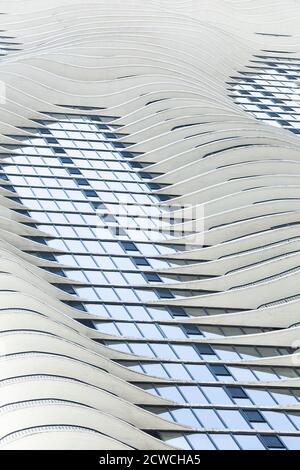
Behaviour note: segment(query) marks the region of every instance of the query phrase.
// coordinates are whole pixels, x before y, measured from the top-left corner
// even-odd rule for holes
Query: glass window
[[[144,302],[148,302],[152,300],[157,300],[157,296],[156,295],[153,291],[149,290],[136,289],[136,294],[141,301]]]
[[[81,282],[86,282],[86,278],[81,270],[68,270],[66,273],[68,278]]]
[[[149,312],[149,315],[152,319],[157,320],[162,320],[171,319],[172,317],[168,311],[167,312],[166,308],[161,308],[147,307],[147,311]]]
[[[90,241],[86,240],[85,239],[84,244],[89,253],[93,253],[97,254],[104,253],[104,251],[102,247],[98,241]]]
[[[296,430],[296,429],[289,419],[283,413],[279,412],[267,411],[262,412],[262,413],[266,420],[271,426],[274,430],[279,431],[290,431],[292,432]]]
[[[105,306],[109,312],[109,313],[112,318],[121,319],[127,319],[129,316],[127,311],[124,306],[118,305],[109,305],[109,304]]]
[[[47,245],[53,248],[64,250],[66,251],[66,248],[63,241],[61,240],[55,239],[47,242]]]
[[[131,258],[133,262],[134,262],[136,266],[149,266],[149,263],[146,258],[138,257],[133,257]]]
[[[187,315],[184,309],[179,307],[169,307],[169,311],[171,312],[172,316],[176,317],[179,316],[186,317]]]
[[[117,268],[118,268],[121,270],[131,270],[135,268],[135,266],[131,261],[129,258],[123,257],[125,258],[115,256],[114,258],[114,262]]]
[[[281,440],[284,444],[289,450],[300,450],[300,437],[298,436],[281,436]]]
[[[279,389],[274,389],[270,390],[270,392],[271,395],[278,404],[282,404],[283,405],[297,403],[298,401],[291,393],[289,390]]]
[[[85,304],[85,305],[88,312],[93,314],[94,315],[98,315],[101,317],[105,317],[107,318],[109,316],[107,311],[103,305],[97,304],[87,304],[89,303]]]
[[[121,248],[118,243],[110,242],[102,242],[102,245],[104,249],[107,253],[112,255],[116,255],[120,254],[121,255],[123,254],[123,250]]]
[[[95,301],[99,300],[97,295],[94,289],[88,287],[85,287],[81,288],[77,288],[76,290],[79,296],[83,298],[84,299],[91,301]]]
[[[240,387],[232,387],[228,386],[227,388],[226,386],[226,390],[230,397],[235,398],[239,398],[237,399],[244,398],[248,398],[248,397],[245,391]]]
[[[116,294],[113,290],[114,289],[106,288],[97,288],[95,289],[98,295],[100,300],[111,302],[109,301],[117,301],[119,300]]]
[[[79,252],[86,251],[84,247],[84,246],[81,241],[77,240],[66,240],[65,242],[70,252],[71,251],[74,253]]]
[[[221,418],[224,422],[226,426],[227,427],[231,429],[238,429],[242,430],[250,428],[248,424],[239,411],[231,410],[218,410],[218,413]]]
[[[133,354],[137,355],[142,356],[154,357],[154,353],[153,353],[148,345],[143,343],[130,343],[130,348],[133,353]]]
[[[156,377],[168,377],[168,375],[164,369],[160,364],[145,364],[144,363],[143,368],[146,374]]]
[[[265,422],[265,418],[263,416],[259,411],[253,410],[244,410],[243,413],[247,420],[252,423],[258,423]]]
[[[134,244],[136,243],[131,242],[121,241],[120,243],[124,250],[125,251],[138,251],[138,249],[136,245]]]
[[[108,281],[108,284],[114,286],[121,285],[125,285],[127,284],[125,280],[122,275],[118,272],[105,272],[105,275],[106,281],[103,283],[107,284]]]
[[[161,437],[163,441],[165,441],[171,446],[176,447],[180,449],[189,450],[191,449],[191,447],[187,441],[183,436],[178,435],[174,435],[174,433],[161,433]]]
[[[144,324],[139,324],[139,328],[141,331],[143,336],[147,338],[162,338],[162,334],[154,324],[146,323]]]
[[[74,256],[68,255],[57,255],[56,257],[58,262],[60,262],[60,263],[75,267],[78,267],[78,265],[73,257]]]
[[[106,256],[95,256],[91,257],[90,255],[89,259],[90,257],[91,262],[89,267],[97,267],[97,266],[103,269],[112,270],[116,269],[110,257]],[[92,236],[92,234],[89,235]],[[87,258],[89,258],[88,257],[84,257]]]
[[[124,302],[135,302],[138,300],[136,294],[134,290],[125,288],[115,288],[115,291],[119,298]]]
[[[192,337],[197,337],[202,335],[202,333],[197,326],[193,325],[182,325],[182,329],[184,330],[186,334]]]
[[[257,376],[259,380],[264,381],[278,380],[278,376],[269,368],[264,368],[259,369],[254,369],[254,372],[256,376]]]
[[[226,367],[222,365],[212,365],[212,364],[208,366],[212,372],[213,373],[217,376],[230,376],[230,373]]]
[[[170,338],[174,338],[174,339],[178,338],[182,338],[182,339],[186,338],[186,335],[185,335],[180,327],[171,325],[161,325],[161,328],[165,334],[165,337]]]
[[[132,286],[137,286],[145,283],[144,279],[142,275],[137,273],[124,273],[124,277],[126,278],[127,284],[131,285]]]
[[[102,332],[107,334],[119,336],[120,334],[116,327],[113,323],[95,322],[94,323],[96,329]]]
[[[200,356],[211,355],[215,355],[215,353],[211,346],[207,344],[196,344],[195,347],[198,352],[202,355]]]
[[[249,369],[245,368],[231,367],[227,368],[229,369],[230,373],[234,376],[237,381],[242,381],[240,382],[247,381],[253,381],[257,380],[256,378]]]
[[[186,438],[190,443],[191,444],[193,449],[196,450],[215,450],[216,448],[213,444],[212,442],[207,435],[198,433],[199,434],[194,433],[196,434],[188,434],[187,433]]]
[[[169,363],[165,364],[165,368],[168,372],[170,376],[170,377],[179,379],[184,380],[190,380],[191,378],[184,367],[180,364]]]
[[[256,436],[250,435],[235,435],[235,438],[238,443],[243,450],[264,450],[265,448],[262,444],[262,443]]]
[[[192,404],[207,404],[208,402],[205,396],[201,391],[198,386],[187,385],[187,386],[182,385],[179,388],[185,399],[187,403]]]
[[[213,441],[219,450],[239,450],[239,447],[231,436],[227,434],[210,434],[210,436]]]
[[[155,273],[143,273],[144,277],[147,282],[160,282],[162,281],[159,275]]]
[[[199,420],[203,427],[207,428],[208,429],[224,429],[225,427],[223,423],[220,419],[217,414],[214,410],[206,409],[195,409],[194,411]]]
[[[127,323],[129,322],[123,323],[118,322],[118,327],[120,331],[123,336],[134,337],[140,337],[142,336],[137,327],[132,323]]]
[[[86,278],[87,278],[90,283],[95,284],[107,284],[107,280],[106,280],[101,272],[97,271],[85,271]]]
[[[96,268],[97,266],[92,257],[83,255],[76,255],[75,258],[79,266],[86,268]]]
[[[271,450],[274,449],[281,449],[285,448],[284,444],[278,436],[262,434],[261,433],[260,438],[263,444],[266,448]]]
[[[199,423],[195,416],[194,415],[191,410],[187,409],[181,408],[182,409],[172,410],[172,414],[178,423],[184,424],[188,426],[191,426],[196,428],[199,427]]]
[[[161,387],[157,387],[157,390],[161,396],[165,398],[176,402],[183,403],[184,403],[184,400],[177,387],[175,386],[159,386]]]
[[[271,396],[267,391],[249,388],[248,387],[247,392],[247,393],[254,404],[263,406],[266,405],[266,406],[275,404],[275,402]]]
[[[211,387],[205,386],[207,387],[202,387],[202,389],[208,399],[210,403],[215,405],[218,404],[220,405],[225,404],[232,404],[233,402],[230,398],[231,394],[230,396],[226,393],[222,387],[217,387],[209,386]]]
[[[199,360],[199,356],[198,355],[192,346],[183,344],[176,344],[172,346],[175,350],[177,355],[180,359],[185,360],[193,361],[193,360],[197,361]]]
[[[149,314],[148,316],[147,312],[143,306],[136,306],[130,305],[132,306],[128,306],[128,309],[132,318],[138,320],[145,320],[149,319]]]
[[[190,364],[189,363],[188,368],[192,376],[195,380],[199,380],[201,382],[214,382],[215,380],[214,376],[212,375],[207,366],[203,365],[196,365]]]
[[[300,430],[300,414],[298,413],[288,413],[287,415],[289,418],[294,424],[297,429]]]

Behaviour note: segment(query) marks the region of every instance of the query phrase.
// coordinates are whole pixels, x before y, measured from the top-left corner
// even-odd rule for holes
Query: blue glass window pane
[[[168,377],[168,375],[161,365],[159,364],[144,364],[143,367],[144,371],[149,375],[160,377]]]
[[[249,389],[251,388],[247,389],[247,393],[254,403],[254,404],[259,405],[273,405],[276,403],[275,402],[271,396],[267,391],[255,389]]]
[[[228,386],[227,385],[226,390],[230,397],[235,398],[248,398],[248,397],[245,391],[240,387],[232,387]]]
[[[194,404],[206,404],[209,402],[208,401],[205,396],[201,391],[198,386],[192,386],[186,385],[188,386],[181,385],[179,388],[181,392],[185,398],[187,402],[187,403]]]
[[[213,441],[219,450],[239,450],[238,446],[234,440],[230,435],[222,434],[210,434],[210,436]]]
[[[172,413],[178,423],[182,423],[188,426],[195,427],[195,428],[199,427],[199,423],[195,416],[194,415],[191,410],[187,409],[181,408],[182,409],[172,410]]]
[[[281,436],[281,440],[286,447],[290,450],[300,450],[300,437],[298,436]]]
[[[247,420],[252,423],[256,423],[265,422],[265,418],[263,416],[259,411],[253,410],[243,410],[243,413]]]
[[[170,377],[172,377],[183,380],[191,380],[191,378],[185,368],[180,364],[174,364],[170,363],[165,365],[166,370],[169,372]]]
[[[161,386],[157,388],[157,389],[160,395],[165,398],[179,403],[183,403],[184,401],[182,396],[179,392],[177,388],[174,386]]]
[[[202,389],[209,401],[213,404],[232,404],[233,402],[230,398],[231,395],[227,394],[222,387],[213,387],[203,386]]]
[[[279,437],[278,436],[262,434],[260,436],[261,441],[266,448],[271,450],[272,449],[284,449],[285,447],[283,443]]]
[[[279,412],[267,411],[263,411],[262,413],[266,420],[271,426],[274,430],[279,431],[292,431],[290,432],[297,431],[295,427],[292,423],[283,413]]]
[[[189,365],[188,368],[193,378],[198,381],[203,382],[214,382],[216,378],[212,375],[207,366],[203,365],[197,365],[199,364],[195,365]]]
[[[235,435],[235,438],[237,441],[242,450],[264,450],[265,448],[262,443],[256,436],[250,435]]]
[[[178,436],[174,436],[174,433],[161,433],[161,435],[162,439],[168,443],[169,445],[180,449],[191,450],[191,447],[185,438],[182,436],[176,435]]]
[[[215,450],[216,448],[212,442],[207,435],[203,434],[198,434],[194,433],[196,434],[190,434],[186,435],[186,439],[189,441],[192,446],[193,450]]]
[[[229,429],[241,429],[239,430],[249,429],[250,427],[239,411],[231,410],[218,410],[218,413],[221,418]]]

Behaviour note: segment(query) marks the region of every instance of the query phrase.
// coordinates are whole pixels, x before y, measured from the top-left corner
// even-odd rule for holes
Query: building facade
[[[210,0],[170,1],[51,1],[3,2],[1,18],[0,191],[0,302],[1,402],[0,449],[182,449],[199,450],[300,449],[300,317],[299,313],[300,179],[299,148],[300,58],[297,31],[298,2],[251,1]]]

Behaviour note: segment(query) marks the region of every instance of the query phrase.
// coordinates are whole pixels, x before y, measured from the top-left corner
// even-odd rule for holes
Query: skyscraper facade
[[[0,306],[1,398],[0,449],[96,449],[199,450],[300,449],[300,321],[299,308],[300,184],[299,148],[300,59],[297,37],[298,2],[291,0],[273,6],[274,2],[213,0],[169,1],[67,0],[15,2],[3,2],[0,24],[0,102],[0,204]]]

